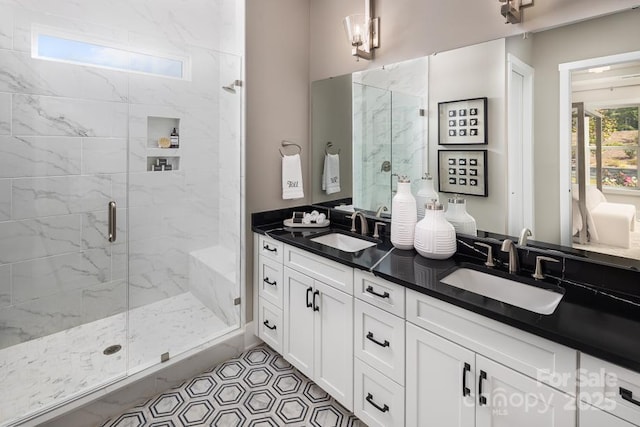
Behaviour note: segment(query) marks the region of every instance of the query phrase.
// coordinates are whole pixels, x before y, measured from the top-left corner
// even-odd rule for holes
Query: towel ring
[[[331,141],[327,142],[325,149],[325,154],[327,155],[332,153],[329,153],[329,148],[333,148],[333,145]],[[336,154],[340,154],[341,150],[339,147]]]
[[[284,140],[282,140],[281,144],[282,146],[279,150],[282,157],[286,156],[285,155],[282,149],[282,147],[292,146],[296,146],[298,149],[298,153],[296,154],[301,154],[302,150],[302,147],[298,144],[290,141]]]

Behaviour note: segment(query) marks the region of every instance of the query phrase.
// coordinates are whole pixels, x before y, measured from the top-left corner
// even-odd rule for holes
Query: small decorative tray
[[[327,227],[331,224],[329,219],[325,219],[323,222],[319,223],[310,223],[306,224],[302,223],[293,223],[293,221],[290,217],[289,219],[285,219],[283,222],[284,226],[288,227],[299,228],[318,228]]]

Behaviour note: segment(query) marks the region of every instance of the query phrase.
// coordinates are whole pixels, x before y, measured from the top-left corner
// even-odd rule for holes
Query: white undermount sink
[[[462,289],[530,311],[540,314],[547,315],[552,314],[564,296],[562,293],[534,286],[467,268],[459,268],[440,280],[443,283]]]
[[[339,233],[330,233],[317,237],[312,238],[309,240],[347,252],[356,252],[376,245],[377,243]]]

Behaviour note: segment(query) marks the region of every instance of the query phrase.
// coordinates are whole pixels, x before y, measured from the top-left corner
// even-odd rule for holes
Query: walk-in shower
[[[9,425],[156,365],[241,327],[242,155],[242,16],[240,2],[230,0],[181,2],[139,0],[53,1],[0,0],[0,283],[0,425]],[[222,90],[231,80],[235,93]]]

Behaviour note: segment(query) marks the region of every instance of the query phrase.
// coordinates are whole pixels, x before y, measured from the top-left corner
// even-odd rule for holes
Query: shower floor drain
[[[116,353],[122,349],[121,345],[114,345],[107,347],[103,352],[104,355],[112,355]]]

